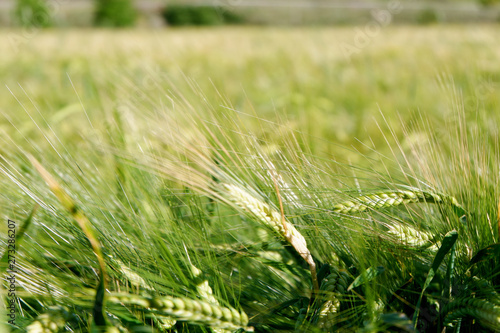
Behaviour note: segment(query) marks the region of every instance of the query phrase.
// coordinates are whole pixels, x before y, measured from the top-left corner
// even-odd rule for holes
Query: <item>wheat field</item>
[[[361,41],[358,27],[242,27],[203,29],[127,30],[2,30],[0,36],[4,44],[0,57],[0,122],[1,242],[4,306],[0,314],[7,319],[0,332],[245,332],[492,332],[500,330],[500,254],[499,130],[500,46],[495,25],[438,26],[386,26]],[[356,53],[346,54],[345,45],[356,45]]]

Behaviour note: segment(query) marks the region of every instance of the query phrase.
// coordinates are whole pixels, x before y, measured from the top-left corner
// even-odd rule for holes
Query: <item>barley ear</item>
[[[219,306],[219,303],[213,294],[213,291],[207,279],[202,279],[202,271],[195,266],[191,264],[190,266],[193,276],[199,281],[196,285],[197,294],[202,300],[211,304]],[[229,330],[218,328],[212,328],[213,333],[228,333]]]
[[[248,214],[255,216],[263,223],[275,231],[280,236],[286,240],[308,264],[310,268],[314,290],[318,290],[319,286],[316,274],[316,265],[307,245],[305,238],[300,233],[286,218],[282,211],[281,215],[278,211],[240,187],[231,184],[223,183],[221,186],[226,196],[238,207]]]
[[[433,239],[432,235],[424,231],[420,231],[410,226],[401,224],[395,224],[393,225],[388,225],[389,230],[388,231],[389,234],[394,236],[403,244],[407,246],[421,248],[427,248],[434,252],[438,250],[438,244],[433,244],[432,239]]]
[[[65,326],[70,316],[66,308],[55,306],[53,307],[49,307],[48,311],[38,316],[30,325],[26,327],[26,333],[52,333],[61,331]]]
[[[443,314],[445,323],[450,323],[461,318],[468,316],[476,319],[484,326],[495,331],[500,330],[500,306],[483,299],[479,299],[470,297],[470,298],[455,300],[444,307],[441,313]]]
[[[362,196],[337,204],[333,206],[333,212],[341,214],[352,214],[362,212],[369,209],[374,209],[374,210],[403,205],[422,202],[433,203],[444,205],[449,205],[460,215],[464,215],[465,211],[463,208],[454,197],[444,195],[415,189],[404,190],[381,192]]]
[[[191,264],[190,267],[192,273],[195,278],[196,278],[197,282],[196,286],[197,294],[202,300],[207,302],[211,304],[219,305],[219,303],[215,297],[213,295],[213,291],[207,279],[203,279],[202,276],[202,271],[195,266]]]
[[[321,285],[320,292],[323,296],[324,301],[320,308],[319,307],[317,326],[321,329],[330,330],[336,322],[336,318],[340,309],[340,301],[336,295],[336,294],[343,294],[347,288],[347,284],[346,273],[342,272],[333,272],[324,278]]]
[[[144,279],[121,261],[121,260],[110,255],[108,255],[111,261],[118,266],[117,272],[118,270],[122,276],[127,280],[128,280],[130,284],[139,290],[141,288],[143,288],[150,291],[154,291],[154,289],[148,285]]]
[[[248,317],[243,311],[239,312],[233,308],[225,307],[198,300],[185,298],[164,296],[160,297],[153,297],[128,294],[113,294],[108,298],[108,302],[113,304],[130,305],[139,307],[145,309],[156,315],[165,316],[178,320],[185,321],[190,323],[209,326],[217,329],[232,330],[243,329],[250,332],[254,329],[248,326]]]

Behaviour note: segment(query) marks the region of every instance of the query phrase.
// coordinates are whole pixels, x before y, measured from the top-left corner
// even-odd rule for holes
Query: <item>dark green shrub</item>
[[[163,11],[163,16],[165,20],[169,25],[174,26],[192,25],[205,26],[210,25],[233,24],[242,23],[242,18],[234,13],[228,11],[221,7],[205,6],[193,6],[173,5],[168,7]]]
[[[52,25],[52,20],[49,9],[46,2],[43,0],[18,0],[15,7],[14,16],[16,19],[18,24],[25,27],[36,27],[41,28],[48,27]]]
[[[495,5],[500,3],[500,0],[478,0],[479,3],[484,6],[490,6]]]
[[[421,11],[418,15],[416,19],[417,23],[422,24],[429,24],[436,23],[440,20],[435,10],[428,8],[430,9],[425,9]]]
[[[193,25],[219,25],[224,23],[222,15],[218,12],[216,8],[212,7],[208,7],[203,6],[203,7],[191,7],[192,21]]]
[[[227,24],[239,24],[244,23],[244,21],[243,17],[233,12],[229,11],[225,11],[223,12],[224,22]]]
[[[164,12],[162,13],[165,20],[169,25],[178,26],[184,25],[188,25],[192,24],[192,15],[190,7],[180,6],[171,6],[164,10]]]
[[[114,27],[122,27],[133,26],[135,22],[137,14],[135,9],[131,0],[96,0],[96,6],[94,20],[95,25],[99,26]]]

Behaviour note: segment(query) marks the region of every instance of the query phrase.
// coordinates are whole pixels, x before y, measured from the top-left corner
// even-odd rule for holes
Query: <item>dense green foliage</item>
[[[137,14],[135,9],[133,5],[133,1],[129,0],[95,0],[95,7],[94,21],[95,25],[99,26],[110,27],[126,27],[133,26],[135,22]]]
[[[174,30],[152,36],[150,32],[44,32],[18,49],[0,54],[0,70],[6,77],[7,89],[1,90],[0,205],[3,222],[10,218],[26,228],[23,236],[18,228],[17,293],[21,313],[11,331],[89,331],[92,327],[114,332],[225,332],[234,330],[320,332],[445,332],[494,331],[500,329],[499,262],[500,139],[497,89],[500,84],[494,28],[429,27],[396,29],[388,28],[348,59],[338,45],[353,42],[357,33],[348,29],[258,29]],[[1,223],[0,235],[7,235],[7,223]],[[399,46],[411,39],[413,45]]]
[[[45,0],[16,0],[16,7],[14,12],[14,16],[17,21],[17,23],[24,27],[28,27],[43,28],[48,27],[52,25],[52,19],[50,11],[48,6]]]
[[[478,0],[478,2],[484,6],[489,6],[496,5],[500,2],[497,0]]]
[[[436,23],[440,20],[439,19],[438,15],[435,10],[431,9],[425,9],[420,12],[417,17],[417,23],[422,24],[427,24]]]
[[[188,25],[203,26],[210,25],[233,24],[242,23],[243,19],[239,16],[230,11],[226,7],[204,6],[193,6],[169,5],[163,10],[163,16],[168,25],[175,26],[184,26]]]

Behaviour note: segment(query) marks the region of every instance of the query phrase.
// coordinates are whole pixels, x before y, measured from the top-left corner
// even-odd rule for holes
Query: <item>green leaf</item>
[[[23,238],[24,234],[29,226],[30,226],[32,219],[35,213],[39,206],[35,205],[32,210],[28,216],[23,222],[15,234],[15,240],[14,245],[16,248],[19,247],[22,238]],[[3,255],[0,260],[0,274],[4,272],[7,269],[8,265],[8,256],[9,252],[8,245]]]
[[[488,247],[482,249],[472,258],[471,263],[470,261],[471,266],[477,263],[485,261],[491,258],[498,258],[500,255],[500,244],[496,243],[498,244],[494,244],[487,246]]]
[[[396,327],[406,332],[415,332],[415,329],[413,328],[411,320],[403,313],[388,313],[380,316],[380,320],[385,324],[390,327]]]
[[[443,296],[450,298],[451,298],[453,285],[453,274],[455,265],[456,251],[456,244],[454,244],[451,250],[450,257],[447,268],[445,284],[445,288],[443,288]],[[445,292],[447,292],[447,295],[444,295]]]
[[[413,319],[414,328],[416,327],[421,303],[424,293],[427,288],[432,281],[438,269],[445,257],[448,253],[453,247],[458,237],[457,231],[453,230],[446,234],[442,242],[442,244],[435,256],[433,263],[429,271],[417,304]]]
[[[372,280],[385,271],[385,268],[381,266],[377,266],[379,267],[370,267],[360,274],[351,284],[348,288],[347,291],[349,291],[363,284]]]
[[[101,270],[100,274],[100,278],[99,283],[97,287],[94,305],[92,313],[93,313],[93,324],[97,328],[102,331],[107,325],[104,313],[104,304],[106,292],[105,291],[105,276]]]

